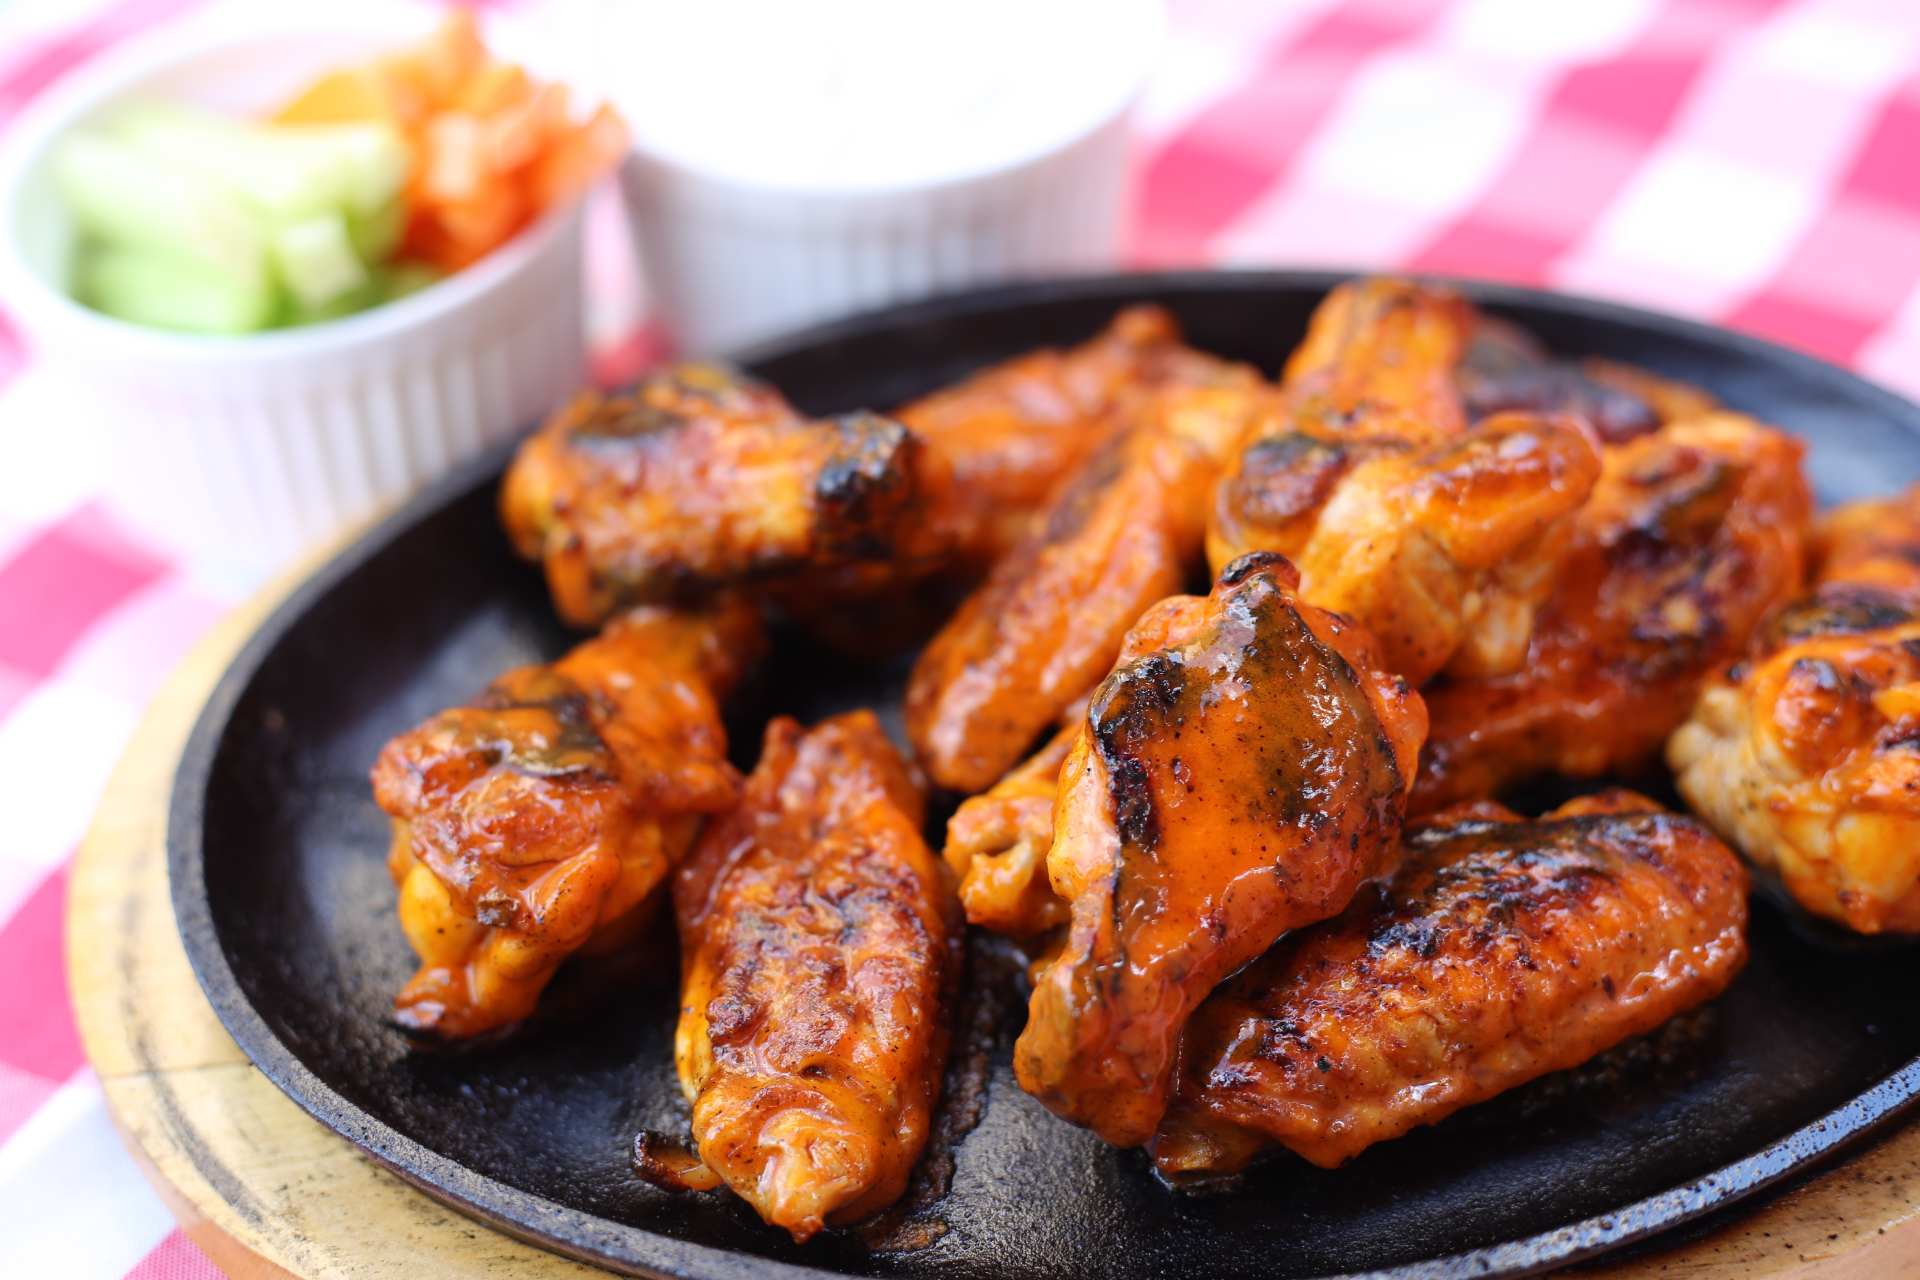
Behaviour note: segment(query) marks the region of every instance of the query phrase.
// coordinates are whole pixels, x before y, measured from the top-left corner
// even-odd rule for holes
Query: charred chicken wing
[[[749,606],[730,600],[698,612],[646,607],[624,616],[553,664],[509,670],[472,704],[444,711],[386,745],[371,774],[376,801],[394,819],[389,867],[398,888],[400,921],[421,966],[395,999],[395,1019],[410,1032],[446,1039],[469,1038],[527,1018],[559,964],[572,954],[620,948],[644,922],[650,896],[691,842],[703,816],[729,807],[737,790],[717,703],[759,651],[759,618]]]
[[[1601,464],[1588,427],[1574,417],[1501,414],[1466,430],[1453,378],[1473,317],[1453,294],[1383,279],[1337,289],[1322,306],[1288,368],[1287,410],[1253,433],[1217,493],[1208,549],[1216,567],[1249,550],[1274,550],[1292,558],[1300,571],[1302,595],[1317,605],[1351,615],[1377,636],[1389,668],[1420,684],[1445,666],[1472,675],[1512,671],[1524,660],[1533,618],[1570,543],[1574,514],[1590,493]]]
[[[898,1198],[925,1143],[946,1055],[948,1002],[957,976],[961,927],[944,870],[922,839],[923,799],[907,765],[870,712],[837,716],[807,731],[785,717],[769,724],[762,757],[736,810],[710,826],[676,877],[673,896],[683,949],[682,1004],[675,1053],[703,1169],[649,1168],[642,1144],[642,1172],[682,1186],[718,1177],[769,1221],[803,1241],[828,1224],[859,1220]]]
[[[1052,1109],[1120,1146],[1144,1143],[1162,1117],[1182,1026],[1210,989],[1289,930],[1336,914],[1397,849],[1402,811],[1424,729],[1421,700],[1405,681],[1385,673],[1372,641],[1358,626],[1299,600],[1291,568],[1279,556],[1258,553],[1228,567],[1209,597],[1170,597],[1141,617],[1116,668],[1099,686],[1061,773],[1057,822],[1047,864],[1052,888],[1071,908],[1066,943],[1040,970],[1014,1061],[1020,1083]]]
[[[1669,741],[1668,757],[1685,798],[1759,865],[1776,870],[1789,893],[1808,910],[1863,933],[1920,932],[1920,488],[1896,499],[1853,504],[1833,514],[1823,528],[1824,560],[1813,592],[1776,613],[1761,629],[1747,658],[1707,685],[1688,722]]]
[[[1722,993],[1746,960],[1746,876],[1738,861],[1704,824],[1620,792],[1527,821],[1484,805],[1444,816],[1407,836],[1405,861],[1386,884],[1365,890],[1343,916],[1283,941],[1204,1003],[1188,1025],[1176,1100],[1152,1145],[1157,1167],[1170,1181],[1230,1173],[1273,1144],[1330,1169],[1367,1148],[1553,1071],[1569,1068]]]
[[[1576,520],[1572,546],[1535,624],[1524,665],[1512,674],[1442,678],[1424,689],[1432,724],[1412,807],[1418,813],[1489,795],[1514,782],[1549,771],[1582,777],[1635,768],[1652,758],[1686,714],[1706,676],[1738,654],[1764,613],[1799,589],[1811,500],[1800,467],[1802,448],[1794,439],[1739,415],[1720,413],[1682,422],[1605,449],[1601,477]]]
[[[1164,387],[1141,400],[1132,426],[1103,443],[1068,479],[1023,541],[1003,559],[928,645],[914,666],[905,701],[909,736],[930,777],[947,788],[972,794],[989,786],[1110,669],[1128,629],[1149,605],[1179,590],[1202,548],[1205,497],[1225,456],[1269,391],[1256,374],[1238,366],[1221,368],[1216,385]]]
[[[1404,447],[1455,435],[1465,424],[1451,377],[1472,326],[1471,310],[1456,295],[1387,279],[1340,285],[1315,310],[1306,335],[1283,369],[1281,406],[1247,433],[1216,486],[1207,536],[1209,560],[1218,567],[1250,551],[1298,549],[1312,533],[1313,518],[1349,465],[1340,447],[1371,440]]]
[[[595,625],[619,608],[741,581],[838,570],[866,561],[895,565],[934,560],[946,550],[927,513],[947,501],[946,472],[898,422],[861,412],[822,422],[803,418],[774,389],[716,365],[682,364],[647,378],[629,393],[581,396],[524,443],[507,473],[501,496],[504,523],[521,554],[543,562],[558,613],[574,625]]]

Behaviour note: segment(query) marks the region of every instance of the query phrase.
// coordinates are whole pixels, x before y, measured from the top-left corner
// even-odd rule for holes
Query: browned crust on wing
[[[880,562],[893,566],[938,558],[944,551],[928,512],[946,501],[947,474],[901,424],[866,412],[817,421],[801,417],[774,389],[723,367],[692,363],[672,366],[619,395],[584,394],[559,412],[520,448],[502,484],[502,518],[520,554],[542,561],[559,614],[576,625],[596,624],[627,604],[676,598],[741,581]]]
[[[1410,834],[1407,861],[1381,892],[1365,894],[1340,918],[1291,938],[1224,987],[1200,1009],[1187,1029],[1178,1101],[1153,1144],[1159,1169],[1174,1179],[1233,1173],[1267,1145],[1278,1144],[1324,1168],[1544,1074],[1571,1067],[1722,992],[1745,962],[1746,878],[1736,858],[1700,822],[1617,797],[1527,823],[1465,819]]]
[[[1069,476],[1024,541],[1003,559],[920,654],[906,693],[907,733],[932,780],[955,791],[979,792],[1001,777],[1067,709],[1109,671],[1128,629],[1150,604],[1176,591],[1200,556],[1204,500],[1226,452],[1263,401],[1266,388],[1248,374],[1211,387],[1164,387],[1138,401],[1131,427],[1106,441]]]
[[[1710,682],[1666,751],[1683,796],[1754,861],[1777,872],[1788,891],[1809,911],[1861,933],[1920,933],[1920,491],[1919,487],[1895,498],[1850,504],[1830,514],[1820,527],[1821,569],[1814,590],[1776,611],[1756,633],[1747,656]]]
[[[1206,385],[1234,375],[1235,365],[1185,346],[1173,316],[1161,307],[1143,305],[1126,308],[1099,334],[1074,348],[1037,350],[991,367],[901,407],[896,416],[951,467],[953,498],[942,514],[961,569],[983,570],[1018,545],[1062,479],[1127,422],[1126,404],[1134,397],[1168,385]]]
[[[1336,913],[1396,845],[1406,787],[1425,724],[1418,694],[1381,670],[1370,640],[1354,625],[1303,604],[1292,594],[1292,570],[1278,556],[1258,556],[1229,567],[1211,596],[1166,599],[1140,620],[1115,671],[1100,686],[1060,775],[1061,796],[1048,868],[1054,890],[1072,906],[1066,944],[1040,971],[1014,1062],[1020,1082],[1051,1108],[1122,1146],[1150,1137],[1164,1104],[1180,1027],[1214,984],[1294,927]]]
[[[1453,376],[1475,322],[1470,307],[1454,293],[1388,277],[1339,285],[1315,310],[1306,335],[1285,366],[1279,409],[1249,433],[1214,488],[1207,539],[1208,558],[1216,569],[1252,551],[1298,552],[1311,532],[1312,518],[1350,468],[1366,456],[1457,433],[1466,423]]]
[[[1488,794],[1546,771],[1589,777],[1638,767],[1652,758],[1683,718],[1707,676],[1739,654],[1765,613],[1799,589],[1812,502],[1801,467],[1802,444],[1739,414],[1716,414],[1669,426],[1604,451],[1602,475],[1576,521],[1571,548],[1534,626],[1526,664],[1508,676],[1439,679],[1424,690],[1433,722],[1412,807],[1419,813]]]
[[[922,839],[923,799],[909,769],[870,711],[834,717],[807,731],[786,717],[769,724],[761,758],[735,811],[711,825],[675,880],[674,896],[683,947],[683,1009],[675,1047],[683,1085],[692,1101],[692,1130],[702,1162],[765,1218],[803,1241],[826,1224],[858,1220],[898,1198],[925,1143],[947,1049],[949,1004],[958,972],[961,925],[945,871]]]
[[[413,1032],[456,1040],[494,1031],[527,1017],[557,966],[574,952],[616,946],[642,921],[641,909],[691,841],[700,816],[731,804],[739,781],[728,763],[718,701],[763,644],[757,613],[731,599],[699,611],[641,608],[554,663],[507,671],[472,705],[449,709],[386,744],[372,772],[375,799],[395,821],[389,866],[400,892],[401,923],[421,960],[421,969],[395,999],[395,1018]]]

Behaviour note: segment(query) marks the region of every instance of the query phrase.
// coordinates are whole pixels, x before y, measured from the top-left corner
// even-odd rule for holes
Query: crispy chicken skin
[[[1301,594],[1319,606],[1348,614],[1378,638],[1387,667],[1419,685],[1444,668],[1463,674],[1501,674],[1523,663],[1535,616],[1570,545],[1575,517],[1601,472],[1599,449],[1586,427],[1574,418],[1501,414],[1457,435],[1412,447],[1400,440],[1342,440],[1293,435],[1297,471],[1269,471],[1283,488],[1322,490],[1326,497],[1303,515],[1302,539],[1272,548],[1293,558],[1301,574]]]
[[[710,826],[675,878],[674,901],[682,943],[682,1006],[675,1057],[692,1109],[692,1130],[704,1168],[749,1202],[763,1218],[803,1241],[826,1225],[857,1221],[898,1198],[925,1143],[947,1051],[949,1001],[959,972],[961,924],[944,868],[922,840],[923,798],[908,766],[870,711],[830,718],[808,731],[786,717],[769,724],[761,758],[736,809]],[[643,1167],[666,1182],[700,1185],[700,1171]]]
[[[950,467],[954,497],[943,514],[960,565],[983,571],[1018,544],[1061,479],[1120,428],[1126,416],[1118,410],[1131,397],[1160,386],[1214,383],[1228,363],[1185,346],[1173,317],[1160,307],[1141,305],[1122,310],[1104,331],[1075,348],[1037,350],[988,369],[899,408],[896,416]]]
[[[1824,560],[1812,592],[1775,613],[1761,629],[1748,656],[1706,686],[1687,723],[1669,740],[1668,757],[1686,800],[1759,865],[1775,870],[1792,896],[1809,911],[1862,933],[1920,933],[1920,487],[1897,498],[1852,504],[1833,513],[1822,528]]]
[[[1044,932],[1067,922],[1066,904],[1053,894],[1046,873],[1046,858],[1051,845],[1059,774],[1079,731],[1079,724],[1069,723],[1036,753],[1005,776],[989,790],[962,803],[948,823],[944,859],[959,880],[959,895],[968,923],[997,932],[1023,937]]]
[[[1278,556],[1262,553],[1232,564],[1208,597],[1179,596],[1158,603],[1135,626],[1119,664],[1098,688],[1061,773],[1056,829],[1046,864],[1053,889],[1071,908],[1065,945],[1037,972],[1027,1025],[1014,1050],[1018,1081],[1050,1108],[1120,1146],[1150,1138],[1165,1106],[1181,1027],[1214,986],[1289,930],[1338,913],[1397,848],[1402,810],[1425,726],[1419,694],[1383,670],[1371,639],[1356,625],[1299,601],[1291,568]]]
[[[394,1018],[405,1030],[424,1036],[456,1041],[507,1027],[531,1015],[544,987],[567,956],[620,948],[644,925],[650,896],[692,841],[702,817],[731,805],[737,789],[717,704],[761,650],[760,618],[736,599],[694,612],[646,606],[622,617],[553,664],[509,670],[472,704],[446,710],[385,745],[371,774],[375,799],[394,821],[389,867],[399,892],[399,919],[421,967],[394,1000]]]
[[[1450,811],[1407,835],[1404,863],[1387,882],[1364,891],[1342,916],[1285,940],[1206,1000],[1188,1025],[1176,1100],[1152,1143],[1157,1168],[1171,1182],[1234,1173],[1265,1147],[1280,1146],[1329,1169],[1367,1149],[1553,1071],[1570,1068],[1722,993],[1746,961],[1747,877],[1736,857],[1701,821],[1665,812],[1641,797],[1618,792],[1571,803],[1532,822],[1483,803]]]
[[[1104,443],[1070,475],[1024,540],[1000,562],[922,652],[912,671],[906,696],[908,734],[926,771],[941,787],[977,793],[1001,777],[1066,710],[1109,671],[1129,628],[1149,605],[1179,590],[1202,548],[1205,497],[1223,459],[1271,391],[1251,370],[1232,365],[1218,370],[1218,384],[1161,388],[1141,399],[1132,425]]]
[[[1584,777],[1635,768],[1651,759],[1685,716],[1706,677],[1740,652],[1763,615],[1800,588],[1811,500],[1800,466],[1802,446],[1790,437],[1736,414],[1717,413],[1661,428],[1604,451],[1602,475],[1576,521],[1572,546],[1534,626],[1524,667],[1507,675],[1442,678],[1424,689],[1432,724],[1412,805],[1415,813],[1494,794],[1511,784],[1549,771]]]
[[[1452,293],[1387,279],[1338,288],[1317,311],[1306,339],[1287,366],[1286,409],[1253,432],[1215,496],[1208,554],[1216,568],[1251,550],[1277,551],[1295,560],[1305,599],[1354,617],[1380,640],[1387,666],[1418,685],[1446,667],[1471,675],[1512,671],[1524,660],[1534,616],[1569,545],[1575,513],[1592,489],[1600,468],[1597,443],[1581,419],[1566,416],[1502,413],[1466,429],[1455,377],[1475,317]]]
[[[520,554],[543,563],[557,610],[572,625],[591,626],[632,603],[665,600],[743,580],[834,570],[864,561],[895,565],[935,559],[945,551],[927,513],[948,501],[948,479],[938,460],[927,457],[917,438],[896,422],[865,412],[822,421],[804,419],[774,389],[720,366],[687,363],[650,375],[629,392],[616,395],[583,394],[522,445],[504,479],[501,498],[502,519]]]

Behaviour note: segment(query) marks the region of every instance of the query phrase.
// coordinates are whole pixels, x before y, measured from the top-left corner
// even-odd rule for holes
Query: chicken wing
[[[1811,499],[1800,466],[1802,446],[1790,437],[1739,415],[1720,413],[1675,424],[1604,450],[1602,475],[1576,521],[1573,543],[1534,627],[1524,667],[1504,676],[1442,678],[1423,689],[1432,721],[1412,810],[1428,813],[1456,801],[1492,795],[1510,784],[1546,772],[1588,777],[1637,767],[1652,758],[1686,714],[1706,676],[1740,652],[1761,617],[1800,587]]]
[[[1061,714],[1109,671],[1128,629],[1149,605],[1177,591],[1201,553],[1206,495],[1228,450],[1264,402],[1269,389],[1251,370],[1234,366],[1218,369],[1216,385],[1161,388],[1142,399],[1132,426],[1109,439],[1083,462],[1051,500],[1039,523],[994,569],[923,651],[912,672],[906,696],[908,734],[929,776],[949,790],[977,793],[1002,776]]]
[[[1366,1149],[1553,1071],[1567,1069],[1722,993],[1746,960],[1746,876],[1738,860],[1703,824],[1631,796],[1571,804],[1537,821],[1450,812],[1406,837],[1406,861],[1384,886],[1364,892],[1343,916],[1285,940],[1206,1001],[1188,1024],[1176,1100],[1152,1143],[1157,1169],[1175,1182],[1236,1172],[1263,1148],[1278,1144],[1320,1167],[1335,1167]]]
[[[1071,722],[1038,751],[985,792],[962,803],[949,821],[944,858],[959,881],[959,897],[969,924],[1020,937],[1041,933],[1067,922],[1066,905],[1052,891],[1044,866],[1052,841],[1059,775],[1080,727]]]
[[[1278,555],[1256,554],[1230,565],[1209,597],[1170,597],[1140,618],[1119,664],[1098,688],[1060,776],[1057,824],[1046,864],[1053,890],[1071,906],[1066,943],[1037,973],[1026,1027],[1014,1050],[1020,1083],[1050,1108],[1120,1146],[1150,1138],[1164,1108],[1181,1027],[1212,987],[1290,930],[1337,913],[1393,853],[1424,727],[1422,701],[1405,681],[1384,672],[1372,640],[1353,623],[1300,602],[1291,568]]]
[[[1340,285],[1315,309],[1306,335],[1283,369],[1280,409],[1249,429],[1214,490],[1207,540],[1209,561],[1218,567],[1254,550],[1297,551],[1312,533],[1313,518],[1351,462],[1341,448],[1375,440],[1395,448],[1450,437],[1465,426],[1452,376],[1473,325],[1472,312],[1457,295],[1385,278]]]
[[[923,798],[908,768],[870,711],[829,718],[808,732],[786,717],[769,724],[762,756],[737,809],[711,826],[676,877],[673,894],[683,947],[682,1007],[675,1056],[703,1166],[751,1204],[764,1219],[804,1241],[826,1224],[857,1221],[898,1198],[925,1143],[947,1052],[949,1003],[958,972],[961,926],[944,869],[922,839]],[[700,1171],[643,1165],[641,1170],[673,1185],[698,1180]]]
[[[1466,430],[1453,380],[1473,315],[1453,294],[1387,279],[1337,289],[1322,306],[1288,370],[1287,410],[1254,433],[1217,492],[1208,551],[1216,567],[1252,549],[1276,551],[1291,557],[1300,571],[1302,595],[1317,605],[1351,615],[1379,639],[1388,667],[1418,685],[1446,666],[1469,675],[1511,671],[1524,660],[1533,618],[1570,543],[1574,514],[1590,492],[1601,468],[1596,443],[1586,425],[1574,417],[1500,414]]]
[[[823,421],[805,420],[772,388],[716,365],[682,364],[646,378],[628,394],[581,396],[522,445],[505,477],[501,497],[502,518],[520,554],[543,562],[557,610],[571,624],[593,626],[620,608],[738,582],[873,562],[896,565],[935,560],[947,550],[927,511],[945,505],[949,484],[943,466],[899,423],[865,412]]]
[[[571,954],[619,949],[644,923],[652,892],[691,843],[702,817],[729,807],[737,790],[717,703],[758,654],[762,641],[758,614],[740,601],[722,601],[700,612],[641,607],[553,664],[509,670],[472,704],[445,711],[387,743],[371,773],[375,799],[394,821],[389,867],[399,891],[399,918],[421,966],[394,1000],[394,1019],[409,1032],[453,1041],[504,1028],[528,1017],[558,966]]]
[[[1069,350],[1041,349],[998,365],[900,408],[896,416],[950,466],[954,495],[943,515],[959,564],[981,572],[1019,544],[1058,482],[1122,426],[1126,416],[1118,411],[1126,399],[1161,386],[1214,383],[1227,363],[1184,346],[1174,319],[1162,308],[1142,305],[1122,310],[1104,332]]]
[[[1894,499],[1853,504],[1833,514],[1823,528],[1824,560],[1813,592],[1779,611],[1762,627],[1747,658],[1706,685],[1689,721],[1670,740],[1667,754],[1685,798],[1758,865],[1776,870],[1789,893],[1808,910],[1862,933],[1920,933],[1920,487]]]

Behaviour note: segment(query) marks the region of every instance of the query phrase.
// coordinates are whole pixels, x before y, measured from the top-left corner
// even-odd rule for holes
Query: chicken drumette
[[[1364,891],[1344,915],[1284,941],[1207,999],[1187,1026],[1176,1098],[1151,1145],[1158,1170],[1174,1181],[1236,1172],[1262,1149],[1278,1144],[1323,1167],[1552,1071],[1569,1068],[1722,992],[1746,960],[1746,876],[1737,859],[1701,822],[1665,812],[1628,792],[1577,800],[1534,822],[1481,802],[1408,834],[1404,864],[1384,885]]]
[[[1379,639],[1389,668],[1419,684],[1446,666],[1469,675],[1511,671],[1524,659],[1534,616],[1569,545],[1574,513],[1589,495],[1600,469],[1596,441],[1581,419],[1567,415],[1501,413],[1469,428],[1455,378],[1477,322],[1470,308],[1449,291],[1374,279],[1337,288],[1320,307],[1284,374],[1284,409],[1252,432],[1216,492],[1208,550],[1216,568],[1251,550],[1277,551],[1295,560],[1305,599],[1356,618]]]
[[[1747,656],[1705,687],[1689,721],[1670,740],[1667,752],[1683,796],[1754,861],[1777,872],[1787,890],[1808,910],[1863,933],[1920,932],[1920,491],[1919,487],[1898,498],[1853,504],[1830,515],[1821,532],[1823,559],[1813,592],[1776,612],[1760,629]]]
[[[683,363],[648,377],[626,394],[581,396],[523,444],[507,473],[501,493],[502,518],[520,554],[543,562],[557,610],[570,623],[593,626],[627,604],[671,599],[747,580],[775,580],[875,563],[893,569],[935,563],[950,550],[935,518],[951,494],[947,470],[899,423],[864,412],[821,421],[803,418],[772,388],[720,366]]]
[[[870,711],[837,716],[806,731],[786,717],[769,724],[761,759],[736,810],[712,824],[677,875],[673,893],[683,949],[682,1002],[675,1054],[701,1163],[688,1166],[644,1134],[635,1153],[641,1174],[672,1186],[701,1189],[723,1181],[769,1221],[805,1241],[825,1224],[857,1221],[900,1196],[927,1137],[947,1050],[949,1001],[958,972],[961,926],[944,869],[922,839],[923,798],[906,764]]]
[[[528,1017],[559,964],[575,952],[603,952],[625,946],[644,923],[652,892],[691,843],[703,816],[729,807],[737,790],[717,703],[756,655],[762,642],[758,614],[739,601],[723,601],[699,612],[647,607],[633,611],[553,664],[509,670],[472,704],[444,711],[386,744],[371,774],[376,801],[394,819],[389,867],[399,891],[399,918],[421,968],[395,999],[395,1019],[410,1032],[453,1041],[500,1029]]]
[[[1761,617],[1800,587],[1811,499],[1800,467],[1802,446],[1790,437],[1738,415],[1718,413],[1673,424],[1604,450],[1602,475],[1574,524],[1573,543],[1532,630],[1524,665],[1507,675],[1443,677],[1424,689],[1432,723],[1413,803],[1416,813],[1494,794],[1508,785],[1547,772],[1590,777],[1643,766],[1684,718],[1705,678],[1741,651]]]
[[[1173,596],[1147,612],[1130,634],[1118,666],[1099,686],[1060,774],[1060,795],[1047,867],[1052,887],[1071,912],[1064,944],[1037,972],[1027,1025],[1015,1047],[1015,1068],[1021,1084],[1056,1112],[1123,1146],[1150,1138],[1164,1108],[1181,1028],[1214,986],[1290,930],[1337,913],[1397,849],[1401,815],[1425,727],[1420,697],[1402,680],[1384,672],[1372,640],[1355,624],[1301,602],[1285,560],[1263,552],[1231,564],[1209,597]]]

